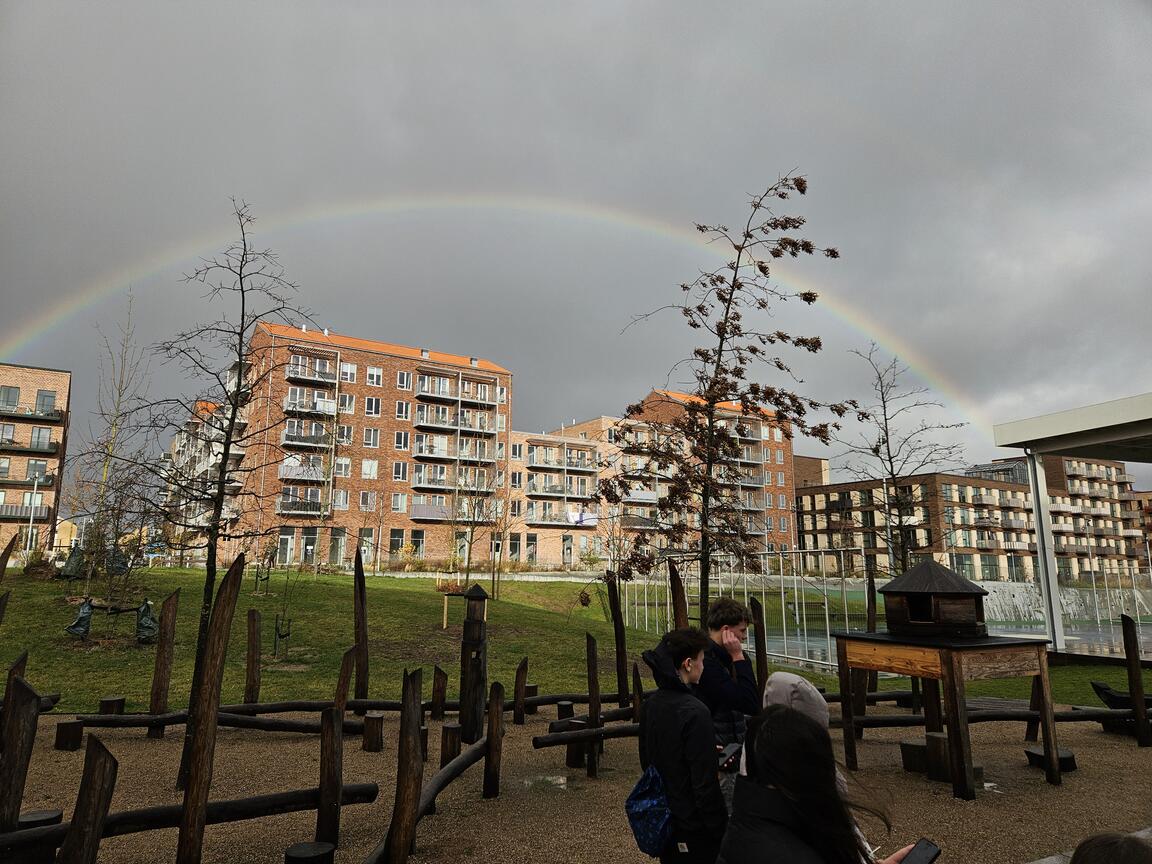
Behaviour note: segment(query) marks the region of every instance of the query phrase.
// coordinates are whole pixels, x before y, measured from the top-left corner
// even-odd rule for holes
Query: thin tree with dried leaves
[[[691,372],[691,389],[673,406],[652,405],[650,400],[629,406],[616,434],[623,461],[631,463],[601,482],[600,499],[618,505],[637,481],[637,472],[648,475],[639,481],[658,484],[657,519],[627,526],[638,530],[632,552],[619,573],[625,579],[634,568],[648,573],[658,560],[648,541],[658,535],[667,550],[690,551],[699,564],[699,620],[706,618],[713,557],[718,554],[732,555],[746,567],[757,568],[763,545],[749,528],[746,509],[738,496],[741,448],[747,422],[772,422],[790,436],[799,433],[827,443],[842,417],[857,406],[854,401],[824,402],[794,391],[799,382],[779,350],[789,347],[814,354],[822,348],[819,336],[795,336],[771,326],[773,308],[788,301],[813,304],[817,293],[785,291],[772,281],[774,260],[819,254],[831,260],[840,256],[835,248],[819,246],[796,233],[805,225],[804,217],[776,213],[773,207],[807,191],[805,177],[788,174],[750,198],[750,214],[736,230],[723,225],[696,224],[697,230],[728,253],[727,263],[682,285],[682,300],[638,317],[633,323],[672,310],[703,337],[701,345],[675,367],[686,366]],[[816,411],[832,413],[829,420],[813,420]]]

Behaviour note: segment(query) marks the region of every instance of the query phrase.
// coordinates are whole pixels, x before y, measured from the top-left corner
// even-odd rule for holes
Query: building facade
[[[912,564],[930,557],[971,579],[1033,581],[1037,572],[1037,539],[1031,498],[1022,457],[973,467],[962,473],[927,473],[898,479],[895,490],[877,480],[802,486],[796,492],[801,548],[808,550],[839,550],[860,547],[851,566],[864,572],[887,573],[895,569],[896,555],[890,561],[888,551],[903,545],[911,552]],[[1063,581],[1087,581],[1099,575],[1133,576],[1145,567],[1143,536],[1130,479],[1120,462],[1044,456],[1058,574]]]
[[[7,544],[13,535],[19,534],[18,548],[52,550],[54,543],[55,528],[60,506],[60,487],[66,455],[71,375],[68,371],[0,363],[0,548]]]

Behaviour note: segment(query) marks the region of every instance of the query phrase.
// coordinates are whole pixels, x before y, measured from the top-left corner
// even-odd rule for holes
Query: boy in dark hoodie
[[[694,628],[682,628],[666,634],[655,649],[644,652],[643,658],[652,670],[658,689],[645,702],[641,713],[639,748],[642,769],[654,764],[661,776],[673,821],[672,838],[658,860],[680,864],[711,864],[715,861],[727,822],[727,813],[718,778],[715,735],[709,710],[692,692],[692,687],[698,683],[704,667],[704,654],[711,641],[704,633]]]

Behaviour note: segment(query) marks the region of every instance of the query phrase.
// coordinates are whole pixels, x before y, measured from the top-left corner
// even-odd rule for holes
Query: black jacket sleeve
[[[687,757],[689,777],[695,806],[699,818],[707,828],[721,834],[727,822],[728,815],[718,779],[718,763],[714,740],[714,732],[710,716],[703,710],[693,711],[682,728],[682,751]]]
[[[761,709],[759,689],[756,682],[752,662],[746,658],[733,664],[735,678],[725,666],[708,651],[705,655],[704,670],[695,692],[713,713],[720,709],[737,710],[746,715],[757,715]]]

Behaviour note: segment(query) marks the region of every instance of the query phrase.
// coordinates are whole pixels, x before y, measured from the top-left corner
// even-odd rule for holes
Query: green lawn
[[[125,695],[130,712],[146,709],[155,649],[133,642],[134,615],[95,614],[90,640],[81,643],[63,631],[75,616],[76,606],[66,603],[65,593],[83,590],[59,581],[32,579],[10,570],[0,588],[13,591],[0,632],[0,662],[5,668],[25,649],[29,650],[28,681],[41,693],[60,692],[62,712],[93,711],[101,696]],[[285,606],[285,573],[273,575],[268,596],[255,596],[252,578],[245,580],[236,612],[224,682],[223,701],[240,701],[243,690],[246,610],[253,607],[263,612],[263,654],[262,699],[327,698],[333,692],[342,653],[353,641],[351,576],[292,574],[287,606],[293,624],[286,657],[271,658],[273,619]],[[530,658],[530,678],[545,693],[585,690],[584,632],[591,632],[599,641],[602,691],[615,690],[611,629],[593,586],[593,604],[582,608],[576,599],[581,586],[570,583],[504,582],[500,601],[489,604],[489,675],[511,689],[515,667],[523,655]],[[367,588],[371,659],[371,697],[398,698],[403,670],[420,666],[425,669],[425,694],[430,694],[432,666],[438,664],[448,673],[450,694],[458,687],[462,599],[449,598],[449,629],[441,630],[442,599],[431,580],[369,576]],[[147,596],[158,604],[172,589],[181,588],[171,698],[172,707],[183,707],[190,682],[202,572],[155,569],[139,574],[137,597]],[[1102,680],[1127,690],[1121,667],[1056,667],[1051,673],[1056,702],[1078,704],[1095,704],[1088,680]],[[1027,699],[1030,685],[1024,678],[970,683],[968,693]],[[655,635],[629,629],[627,639],[632,660],[656,641]],[[833,676],[811,675],[830,690],[839,689]],[[907,679],[885,679],[882,687],[907,688]]]

